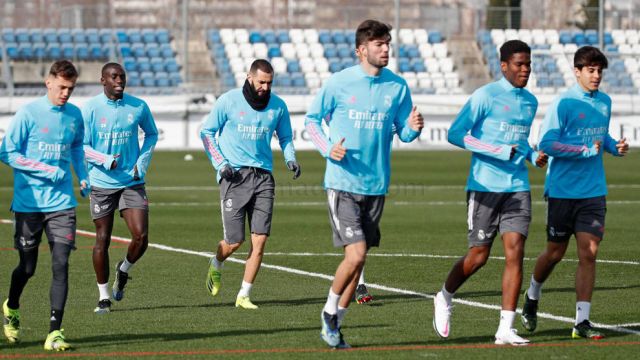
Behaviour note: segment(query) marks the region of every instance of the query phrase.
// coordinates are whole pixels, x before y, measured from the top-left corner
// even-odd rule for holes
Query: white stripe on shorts
[[[331,189],[328,190],[329,205],[331,216],[335,227],[339,232],[340,228],[340,223],[338,218],[335,214],[335,210],[337,199],[337,195],[335,191]]]
[[[221,200],[220,203],[221,215],[221,219],[223,230],[223,240],[227,241],[226,232],[224,217],[224,200]]]
[[[473,230],[473,218],[475,202],[474,199],[475,192],[471,191],[468,203],[468,219],[467,217],[468,229],[469,231]]]

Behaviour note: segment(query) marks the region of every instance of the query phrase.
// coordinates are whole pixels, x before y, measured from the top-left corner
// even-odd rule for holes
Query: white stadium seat
[[[234,36],[236,43],[240,44],[249,42],[249,37],[248,30],[243,28],[239,28],[234,30]]]
[[[414,32],[415,43],[419,45],[428,43],[428,34],[426,30],[424,29],[415,29]]]
[[[318,34],[316,29],[305,29],[304,32],[305,41],[307,44],[311,44],[318,43]]]

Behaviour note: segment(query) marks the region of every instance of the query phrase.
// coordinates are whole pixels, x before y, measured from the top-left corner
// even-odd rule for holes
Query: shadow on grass
[[[469,292],[461,291],[456,293],[456,297],[472,298],[490,296],[501,296],[502,293],[500,289],[490,291],[467,291]],[[636,285],[618,286],[596,286],[593,291],[613,291],[620,290],[633,289],[640,288],[640,284],[634,284]],[[575,293],[575,287],[543,287],[543,291],[545,294],[552,293]],[[526,287],[527,286],[523,286],[523,292]]]

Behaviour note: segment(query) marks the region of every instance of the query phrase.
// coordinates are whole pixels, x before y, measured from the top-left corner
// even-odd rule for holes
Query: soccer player
[[[159,135],[152,115],[146,103],[142,100],[124,92],[126,84],[126,75],[122,66],[116,63],[107,63],[102,67],[101,78],[103,93],[90,99],[82,108],[85,126],[84,149],[89,167],[89,175],[93,185],[90,198],[90,212],[96,228],[96,241],[93,250],[93,264],[96,275],[99,294],[99,300],[94,312],[98,314],[110,313],[111,304],[109,289],[109,250],[116,208],[120,211],[131,234],[131,240],[126,255],[115,267],[115,278],[112,289],[113,300],[122,300],[132,266],[143,256],[148,245],[148,202],[145,190],[145,176]],[[144,140],[140,148],[138,133],[140,127],[144,133]]]
[[[287,168],[294,172],[293,179],[297,179],[301,173],[301,168],[296,160],[289,111],[284,101],[270,91],[275,73],[270,63],[260,58],[252,63],[243,87],[226,92],[217,100],[210,114],[204,123],[200,134],[207,154],[217,172],[217,180],[220,186],[220,194],[223,230],[223,239],[218,244],[216,254],[211,259],[206,281],[207,288],[212,296],[217,296],[221,286],[221,274],[225,260],[237,250],[245,240],[245,219],[247,218],[251,234],[251,246],[247,259],[242,283],[235,302],[236,307],[247,309],[258,309],[250,300],[250,292],[262,262],[265,245],[270,232],[275,189],[275,183],[272,174],[273,162],[270,142],[275,131],[283,152]]]
[[[551,157],[545,183],[545,196],[547,200],[547,246],[537,259],[528,289],[525,293],[525,301],[521,318],[524,328],[533,332],[537,325],[537,311],[543,282],[547,280],[557,263],[561,261],[567,249],[571,235],[575,236],[579,261],[576,273],[576,317],[571,338],[582,338],[599,339],[605,336],[594,328],[589,320],[592,294],[595,280],[595,265],[598,249],[604,235],[607,190],[603,162],[603,150],[615,156],[625,156],[629,146],[624,138],[616,142],[609,134],[609,125],[611,113],[611,98],[598,90],[609,61],[601,51],[591,46],[583,46],[574,54],[574,73],[578,83],[556,98],[547,112],[541,128],[539,147]]]
[[[61,351],[72,348],[63,335],[61,327],[68,291],[68,262],[71,250],[75,249],[76,216],[75,209],[77,202],[73,193],[72,165],[79,180],[82,195],[87,194],[89,187],[82,146],[83,124],[81,110],[68,101],[74,89],[78,74],[73,64],[66,60],[53,62],[45,82],[47,89],[46,95],[22,107],[12,120],[0,149],[0,160],[14,169],[14,191],[11,209],[15,215],[15,228],[14,243],[19,255],[19,263],[12,273],[8,299],[3,304],[4,333],[11,344],[20,341],[20,297],[28,281],[35,273],[40,243],[44,232],[48,239],[52,265],[52,280],[49,294],[51,307],[49,332],[43,349]]]
[[[528,142],[531,127],[538,105],[536,98],[525,89],[531,72],[530,47],[520,40],[511,40],[503,44],[500,49],[501,70],[504,78],[477,89],[464,106],[449,129],[448,141],[454,145],[472,152],[471,166],[466,188],[468,211],[468,252],[454,264],[442,288],[434,298],[434,329],[441,338],[448,338],[450,331],[450,318],[452,306],[452,298],[461,285],[486,263],[495,237],[501,233],[505,257],[505,266],[502,278],[502,307],[498,329],[495,335],[495,344],[526,345],[529,341],[517,335],[512,327],[522,280],[522,265],[525,242],[531,217],[531,199],[526,159],[538,167],[545,166],[548,158],[546,154],[532,150]]]
[[[342,322],[355,291],[361,271],[364,266],[368,248],[379,245],[380,239],[379,225],[390,178],[390,159],[391,145],[395,129],[403,142],[410,142],[419,136],[424,123],[422,116],[412,104],[410,91],[404,79],[385,68],[388,64],[391,35],[391,26],[375,20],[366,20],[359,25],[356,31],[356,53],[360,60],[360,64],[345,69],[331,76],[319,91],[306,115],[305,127],[320,154],[327,159],[324,183],[328,198],[329,216],[332,229],[334,246],[344,248],[344,258],[338,267],[324,308],[321,313],[321,337],[330,347],[345,348],[351,347],[344,341],[341,330]],[[329,131],[328,137],[320,127],[323,120],[328,124]]]

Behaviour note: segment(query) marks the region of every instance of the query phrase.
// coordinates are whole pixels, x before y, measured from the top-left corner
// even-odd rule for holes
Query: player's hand
[[[84,179],[80,181],[80,193],[83,198],[85,198],[90,194],[91,188],[88,180]]]
[[[293,180],[296,180],[301,174],[301,168],[297,161],[288,161],[287,163],[287,167],[290,171],[294,172]]]
[[[517,145],[512,145],[511,148],[510,156],[509,158],[510,160],[514,158],[515,154],[517,153],[517,149],[518,145],[516,144]]]
[[[235,170],[229,164],[225,164],[219,171],[219,176],[220,174],[221,179],[226,179],[224,180],[231,181],[235,176]]]
[[[421,113],[417,111],[417,106],[414,105],[410,114],[408,124],[411,129],[415,131],[420,131],[424,126],[424,121],[423,117]]]
[[[134,170],[133,168],[134,172],[133,179],[135,181],[139,181],[140,179],[140,178],[139,174],[137,165],[138,164],[134,165]]]
[[[342,138],[339,142],[333,145],[330,154],[330,158],[336,161],[341,161],[344,157],[346,154],[346,149],[343,145],[345,138]]]
[[[543,152],[544,151],[539,151],[538,154],[538,158],[537,158],[535,163],[537,167],[542,168],[547,165],[548,161],[548,155]]]
[[[110,170],[112,170],[116,169],[117,165],[117,158],[121,157],[120,156],[119,154],[115,154],[114,156],[113,154],[113,159],[112,163],[110,167]]]
[[[598,140],[594,143],[596,154],[599,154],[602,148],[602,141]]]
[[[617,150],[619,155],[622,156],[626,155],[629,149],[629,145],[626,141],[626,138],[621,138],[616,145]]]

